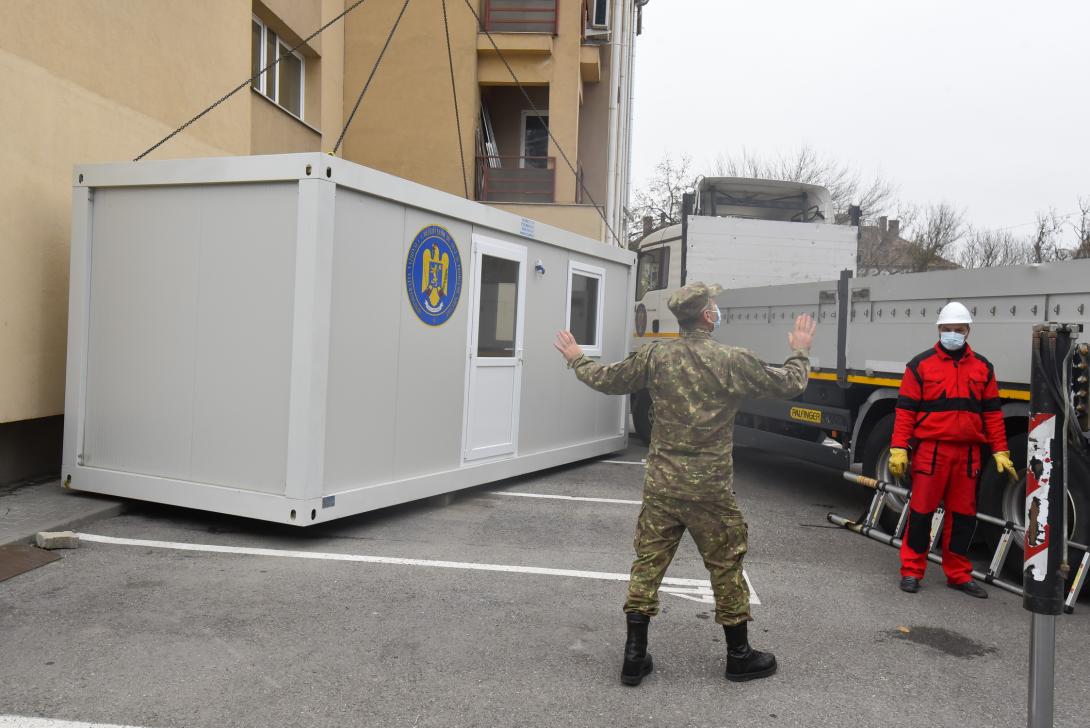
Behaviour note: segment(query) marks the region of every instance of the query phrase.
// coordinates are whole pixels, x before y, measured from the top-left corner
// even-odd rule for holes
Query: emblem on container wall
[[[462,281],[462,269],[460,255],[456,244],[449,231],[439,225],[431,225],[420,230],[414,238],[407,257],[406,268],[406,285],[408,297],[418,318],[428,325],[437,326],[448,320],[455,310],[460,296]]]

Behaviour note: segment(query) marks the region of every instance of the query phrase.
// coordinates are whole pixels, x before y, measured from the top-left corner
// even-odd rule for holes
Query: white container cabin
[[[626,398],[603,396],[578,383],[551,344],[556,329],[573,328],[589,353],[610,362],[625,356],[635,283],[633,253],[329,156],[315,153],[80,166],[74,174],[65,432],[62,476],[68,488],[304,526],[614,452],[627,446]]]

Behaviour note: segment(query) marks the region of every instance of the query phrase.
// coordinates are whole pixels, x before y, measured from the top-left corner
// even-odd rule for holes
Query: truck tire
[[[888,469],[889,451],[894,426],[895,414],[889,413],[876,422],[865,439],[863,453],[863,473],[886,482],[895,482]],[[880,518],[880,524],[888,533],[892,533],[906,504],[906,499],[892,494],[885,494],[885,505]],[[906,481],[902,485],[909,486]]]
[[[654,412],[652,399],[646,390],[641,390],[633,396],[632,414],[634,427],[638,436],[645,445],[649,445],[651,440],[651,434],[654,422]]]

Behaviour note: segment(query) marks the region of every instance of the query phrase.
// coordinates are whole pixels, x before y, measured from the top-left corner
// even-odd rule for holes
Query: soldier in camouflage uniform
[[[772,675],[776,669],[775,656],[749,647],[746,625],[752,618],[742,564],[747,548],[747,526],[733,493],[732,439],[735,415],[741,400],[760,397],[791,398],[804,392],[810,372],[808,352],[816,326],[809,316],[800,316],[788,338],[791,353],[782,367],[767,366],[748,350],[722,345],[710,337],[722,318],[714,298],[722,289],[696,282],[679,289],[667,303],[681,325],[681,338],[668,342],[652,342],[620,362],[606,366],[586,358],[570,332],[558,332],[555,345],[581,381],[599,392],[618,395],[648,389],[656,413],[647,462],[643,499],[634,540],[636,554],[624,608],[628,628],[621,682],[636,686],[653,668],[646,648],[648,623],[659,612],[658,589],[686,528],[690,532],[710,574],[716,603],[716,621],[724,627],[728,648],[726,677],[734,682]]]

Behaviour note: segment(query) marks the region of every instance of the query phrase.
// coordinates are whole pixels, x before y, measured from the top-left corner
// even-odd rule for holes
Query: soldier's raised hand
[[[565,360],[569,363],[573,362],[580,357],[583,353],[581,348],[570,331],[564,330],[557,333],[554,343],[555,348],[564,356]]]
[[[789,345],[792,350],[809,350],[811,346],[817,325],[815,320],[807,314],[802,314],[796,318],[794,329],[788,335],[788,339]]]

